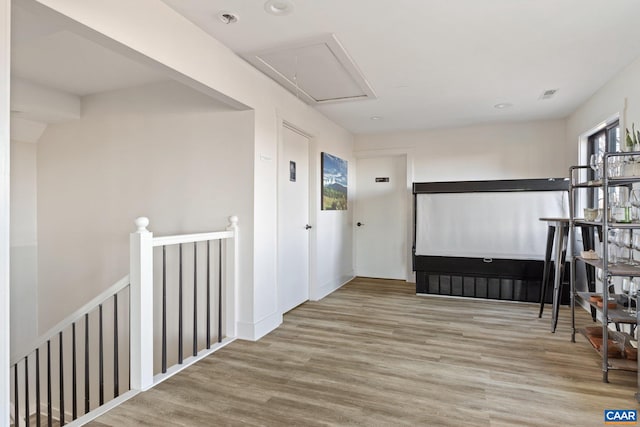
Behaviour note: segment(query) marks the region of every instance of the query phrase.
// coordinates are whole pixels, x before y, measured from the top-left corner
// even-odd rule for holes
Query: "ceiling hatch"
[[[334,35],[330,34],[318,38],[310,39],[284,46],[243,55],[246,60],[301,99],[310,104],[371,99],[375,99],[375,94],[355,63]]]

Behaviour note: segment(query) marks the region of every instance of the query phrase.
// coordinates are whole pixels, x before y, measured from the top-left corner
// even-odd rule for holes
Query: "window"
[[[620,133],[619,120],[609,124],[597,132],[589,136],[587,146],[587,164],[592,154],[596,154],[599,159],[605,152],[612,152],[621,151],[620,146]],[[587,199],[587,207],[601,207],[601,201],[603,197],[602,189],[597,188],[588,194]],[[590,181],[596,179],[594,171],[590,169],[587,176]],[[609,190],[616,194],[615,198],[619,198],[622,187]]]

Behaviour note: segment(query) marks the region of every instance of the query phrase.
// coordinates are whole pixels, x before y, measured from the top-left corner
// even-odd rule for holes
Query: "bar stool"
[[[549,281],[552,252],[555,252],[554,263],[554,280],[552,304],[552,317],[551,332],[555,332],[557,325],[560,302],[560,298],[562,283],[562,276],[566,259],[569,229],[569,218],[540,218],[541,221],[547,222],[548,228],[547,241],[543,271],[543,277],[541,286],[539,318],[541,318],[543,312],[547,286]]]

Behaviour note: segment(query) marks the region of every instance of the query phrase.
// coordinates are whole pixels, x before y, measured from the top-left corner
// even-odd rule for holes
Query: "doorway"
[[[356,185],[357,191],[355,223],[356,249],[356,275],[364,277],[407,280],[407,219],[406,156],[388,156],[357,159],[357,170]]]
[[[310,142],[308,137],[287,125],[283,123],[282,132],[282,146],[279,157],[278,171],[278,300],[280,311],[286,313],[309,299],[309,235],[310,231],[309,220],[309,148]]]

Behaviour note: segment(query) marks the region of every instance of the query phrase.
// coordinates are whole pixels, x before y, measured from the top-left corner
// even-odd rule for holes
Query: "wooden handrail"
[[[223,231],[219,232],[215,232],[181,235],[153,237],[153,247],[166,245],[170,245],[184,243],[190,243],[211,240],[216,240],[229,239],[234,237],[234,231]]]
[[[127,275],[105,290],[61,321],[51,328],[44,334],[34,340],[27,348],[30,349],[27,354],[23,354],[19,356],[13,356],[10,363],[10,367],[22,360],[27,355],[32,353],[35,349],[40,347],[59,333],[67,328],[73,323],[81,319],[85,314],[90,312],[96,308],[105,301],[130,285],[129,275]]]

